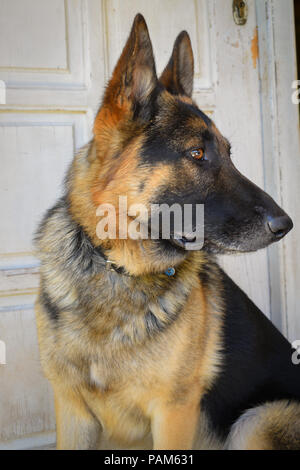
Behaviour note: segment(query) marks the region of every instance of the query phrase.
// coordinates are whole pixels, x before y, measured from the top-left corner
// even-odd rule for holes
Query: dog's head
[[[127,196],[127,204],[142,204],[149,208],[151,204],[190,205],[204,204],[204,250],[218,253],[254,251],[264,247],[286,235],[292,227],[292,221],[272,198],[241,174],[234,166],[230,157],[230,144],[221,134],[211,119],[200,110],[192,99],[193,83],[193,53],[188,33],[182,32],[176,40],[170,60],[160,78],[157,78],[151,42],[145,20],[141,15],[136,15],[130,35],[108,85],[94,125],[94,147],[89,157],[89,167],[84,177],[89,184],[90,199],[88,204],[95,211],[99,204],[111,204],[116,207],[118,216],[118,195]],[[186,256],[186,244],[192,242],[186,237],[179,238],[171,231],[170,240],[150,240],[125,242],[118,240],[118,251],[112,242],[106,242],[113,260],[131,270],[124,260],[124,253],[137,253],[137,246],[142,246],[143,263],[154,269],[177,263]],[[89,223],[85,223],[86,228],[90,227]]]

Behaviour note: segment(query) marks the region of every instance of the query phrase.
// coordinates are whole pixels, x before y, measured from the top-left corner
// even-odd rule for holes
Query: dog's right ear
[[[182,31],[178,36],[175,41],[172,54],[170,59],[159,80],[171,94],[182,94],[191,97],[193,90],[194,66],[194,60],[190,37],[186,31]]]
[[[113,108],[116,104],[119,108],[129,103],[133,103],[141,105],[145,105],[151,94],[157,84],[157,79],[152,46],[147,26],[144,18],[141,14],[137,14],[134,20],[130,34],[117,64],[115,68],[111,79],[108,84],[104,98],[104,104]]]

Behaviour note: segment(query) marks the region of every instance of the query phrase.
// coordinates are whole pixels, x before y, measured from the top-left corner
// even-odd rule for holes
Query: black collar
[[[123,267],[118,266],[107,258],[102,249],[98,245],[97,250],[98,252],[105,262],[105,269],[108,271],[115,272],[119,274],[128,275],[126,276],[131,276],[131,274],[126,271]],[[169,267],[163,272],[169,277],[170,277],[174,276],[176,272],[174,267]]]
[[[74,227],[74,232],[75,244],[74,248],[76,251],[76,253],[81,252],[81,255],[86,261],[87,257],[91,257],[93,253],[100,257],[102,261],[100,264],[103,266],[104,261],[104,269],[107,271],[114,272],[123,275],[131,276],[131,274],[127,272],[125,268],[118,266],[110,260],[106,256],[101,246],[95,246],[92,242],[88,234],[84,230],[82,226],[73,221]],[[175,267],[168,267],[164,272],[164,274],[170,277],[175,275]]]
[[[105,270],[108,271],[115,272],[119,274],[122,274],[130,276],[130,274],[122,267],[120,267],[118,266],[107,258],[102,249],[100,246],[97,246],[97,251],[100,256],[101,256],[105,263]]]

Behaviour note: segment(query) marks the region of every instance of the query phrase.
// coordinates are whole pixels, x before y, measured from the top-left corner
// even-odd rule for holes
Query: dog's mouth
[[[191,244],[195,244],[197,241],[197,240],[196,236],[192,235],[184,235],[178,236],[175,234],[173,235],[171,235],[169,241],[171,244],[177,248],[184,249],[182,250],[187,250],[188,246],[191,246]]]

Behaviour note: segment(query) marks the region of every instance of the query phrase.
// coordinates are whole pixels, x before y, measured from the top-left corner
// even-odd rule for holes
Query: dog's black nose
[[[285,236],[293,227],[293,223],[291,219],[288,215],[282,215],[284,216],[280,216],[274,217],[268,216],[267,220],[267,224],[269,229],[274,235],[277,239],[279,239]]]

